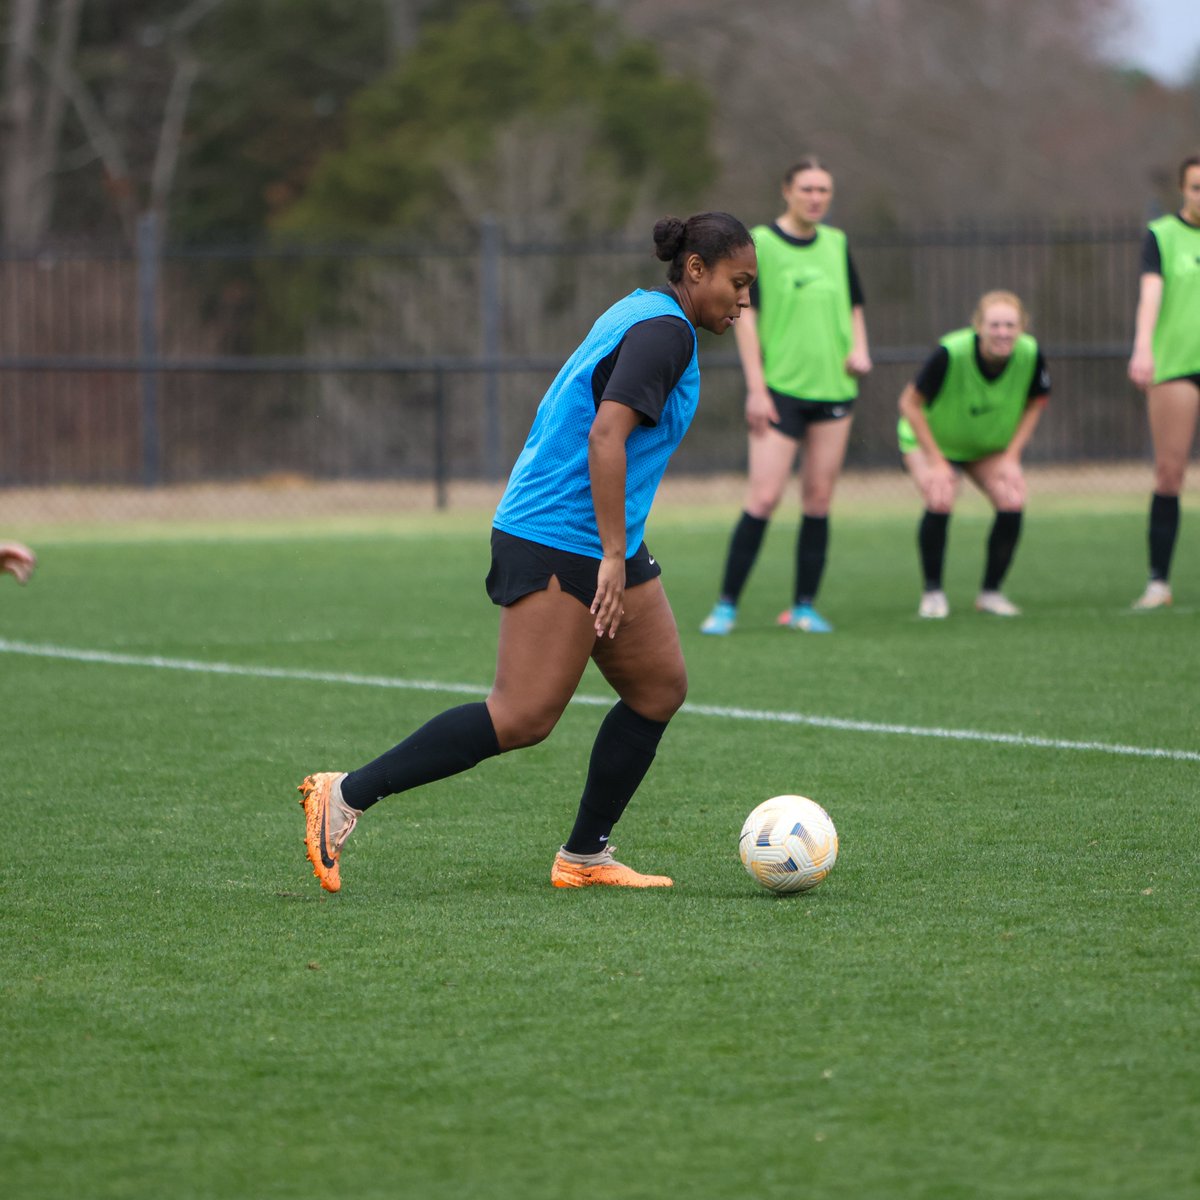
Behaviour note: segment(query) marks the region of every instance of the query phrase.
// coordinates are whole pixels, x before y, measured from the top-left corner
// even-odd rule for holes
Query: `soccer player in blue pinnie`
[[[707,212],[683,220],[667,217],[654,225],[655,256],[669,264],[665,287],[632,292],[603,313],[547,390],[494,517],[488,595],[501,608],[495,678],[487,699],[443,711],[386,753],[354,771],[312,773],[300,786],[306,821],[306,851],[322,887],[334,893],[340,888],[340,854],[362,814],[379,800],[470,769],[484,759],[545,740],[571,699],[591,659],[618,696],[596,735],[573,829],[553,860],[550,879],[555,886],[670,887],[670,877],[640,873],[616,860],[608,836],[645,776],[667,724],[685,699],[687,677],[676,624],[660,579],[661,567],[644,544],[644,528],[658,484],[698,405],[700,384],[696,330],[724,334],[747,307],[758,267],[752,238],[742,223],[725,212]]]

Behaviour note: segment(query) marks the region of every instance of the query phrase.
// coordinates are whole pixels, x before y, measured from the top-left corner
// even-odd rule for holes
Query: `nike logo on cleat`
[[[326,833],[326,826],[323,820],[320,829],[320,852],[322,861],[326,869],[332,870],[336,865],[336,861],[329,855],[327,846]]]

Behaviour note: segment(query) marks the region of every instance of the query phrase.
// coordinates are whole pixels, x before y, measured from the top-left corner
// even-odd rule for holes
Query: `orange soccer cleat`
[[[608,886],[642,888],[673,886],[673,880],[665,876],[641,874],[614,859],[612,848],[606,847],[604,851],[593,855],[574,855],[561,848],[554,861],[551,872],[551,881],[556,888],[575,888],[593,886]]]
[[[323,889],[336,893],[340,887],[339,857],[342,848],[362,812],[347,805],[341,795],[341,782],[347,773],[322,772],[307,776],[299,787],[306,823],[306,854]]]

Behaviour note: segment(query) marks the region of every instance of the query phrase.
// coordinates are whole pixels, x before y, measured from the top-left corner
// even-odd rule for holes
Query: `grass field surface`
[[[665,510],[649,528],[684,639],[692,691],[613,841],[631,865],[676,877],[671,892],[556,891],[549,864],[574,815],[589,747],[609,697],[593,671],[549,741],[373,808],[347,845],[339,895],[322,894],[304,858],[296,785],[308,771],[357,767],[438,711],[487,690],[497,616],[484,595],[488,515],[425,518],[364,529],[127,530],[92,540],[38,529],[41,565],[27,589],[0,579],[0,668],[9,852],[0,880],[0,1032],[5,1068],[0,1135],[0,1192],[17,1200],[147,1198],[623,1197],[1082,1200],[1200,1197],[1200,826],[1197,821],[1200,550],[1185,518],[1171,611],[1133,616],[1127,608],[1143,581],[1144,515],[1127,509],[1033,512],[1007,589],[1026,614],[1008,622],[971,612],[988,519],[975,508],[951,526],[948,622],[919,622],[913,505],[836,517],[822,608],[838,631],[818,638],[773,627],[790,587],[792,520],[773,527],[731,638],[701,638],[733,515]],[[816,892],[781,900],[756,887],[736,859],[737,831],[753,805],[781,791],[809,794],[829,810],[842,836],[837,868]]]

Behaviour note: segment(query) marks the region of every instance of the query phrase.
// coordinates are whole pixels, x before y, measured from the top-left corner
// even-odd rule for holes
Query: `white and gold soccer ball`
[[[813,800],[797,795],[780,795],[764,801],[751,812],[744,823],[739,840],[740,858],[748,873],[759,883],[770,891],[782,894],[803,892],[814,888],[826,878],[837,859],[839,844],[837,831],[827,812]]]

